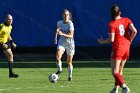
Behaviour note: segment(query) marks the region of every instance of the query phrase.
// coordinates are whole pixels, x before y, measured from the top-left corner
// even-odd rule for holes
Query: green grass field
[[[59,77],[59,81],[56,83],[50,83],[48,80],[49,73],[50,74],[56,72],[57,68],[53,68],[55,67],[55,63],[53,62],[45,63],[44,66],[42,61],[42,64],[38,62],[28,62],[23,64],[18,62],[19,63],[15,63],[16,68],[13,70],[20,75],[20,77],[16,79],[12,78],[8,78],[8,68],[5,68],[6,67],[5,65],[7,64],[1,64],[1,67],[3,66],[4,68],[0,68],[0,93],[109,93],[109,92],[112,88],[114,84],[113,83],[114,80],[112,76],[111,75],[111,71],[109,65],[109,63],[106,64],[102,63],[98,63],[98,65],[103,64],[105,65],[97,66],[98,67],[94,66],[97,64],[91,64],[87,62],[88,65],[87,66],[84,64],[85,62],[78,63],[84,65],[84,66],[82,66],[74,64],[75,67],[73,71],[73,81],[67,81],[68,77],[67,69],[65,63],[64,66],[63,72]],[[125,68],[124,71],[124,76],[126,83],[130,88],[131,89],[131,93],[140,93],[140,87],[139,89],[140,83],[140,68],[136,66],[138,68]],[[121,93],[121,89],[119,90],[120,92],[118,93]],[[17,66],[20,65],[19,67]]]

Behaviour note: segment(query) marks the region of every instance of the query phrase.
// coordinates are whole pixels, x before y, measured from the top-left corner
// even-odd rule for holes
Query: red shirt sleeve
[[[127,21],[128,25],[132,24],[132,21],[128,18],[126,18],[126,23]]]
[[[113,27],[113,25],[112,27],[110,23],[109,25],[109,33],[115,33],[115,31]]]

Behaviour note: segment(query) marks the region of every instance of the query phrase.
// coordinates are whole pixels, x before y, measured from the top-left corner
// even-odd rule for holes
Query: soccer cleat
[[[9,78],[18,78],[19,76],[20,75],[16,74],[13,73],[9,75]]]
[[[72,81],[72,77],[68,77],[68,81]]]
[[[118,93],[118,89],[114,88],[109,92],[112,93]]]
[[[59,77],[60,73],[61,73],[63,72],[59,70],[54,74],[57,74]]]
[[[130,93],[130,89],[127,87],[123,88],[122,89],[122,93]]]

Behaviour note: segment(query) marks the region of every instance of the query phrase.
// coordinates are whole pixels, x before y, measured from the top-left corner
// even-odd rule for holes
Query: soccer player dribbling
[[[5,22],[0,24],[0,47],[6,56],[8,60],[9,74],[9,78],[16,78],[20,75],[14,73],[13,70],[13,54],[11,49],[10,44],[14,47],[12,48],[16,48],[16,45],[12,39],[10,35],[12,28],[13,17],[9,14],[7,14],[5,18]]]
[[[112,19],[110,23],[109,24],[109,38],[107,39],[98,39],[97,41],[101,44],[103,44],[112,43],[112,47],[111,60],[111,65],[112,75],[114,76],[115,82],[115,87],[109,92],[112,93],[118,93],[118,88],[121,87],[122,89],[122,93],[130,93],[130,89],[128,87],[125,83],[123,77],[123,69],[126,62],[126,61],[129,57],[130,46],[137,33],[137,31],[132,22],[129,18],[125,17],[121,17],[121,13],[119,9],[118,5],[113,5],[111,8],[111,17]]]
[[[54,40],[55,44],[57,44],[57,37],[60,36],[57,47],[56,59],[57,63],[56,62],[58,69],[59,70],[55,73],[58,75],[62,72],[62,64],[61,60],[62,56],[66,49],[67,56],[68,72],[68,81],[72,81],[72,75],[73,67],[72,63],[74,52],[75,54],[75,50],[74,37],[73,39],[74,35],[74,26],[71,20],[71,16],[72,18],[70,11],[66,9],[64,9],[63,11],[62,18],[63,16],[63,20],[57,22],[57,26],[55,35]]]

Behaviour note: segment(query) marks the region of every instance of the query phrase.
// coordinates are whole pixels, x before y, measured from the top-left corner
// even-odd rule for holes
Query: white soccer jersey
[[[63,46],[64,50],[66,49],[67,54],[72,55],[74,55],[75,49],[74,39],[73,38],[69,38],[64,36],[60,36],[58,43],[58,47],[56,48],[62,48]],[[70,29],[74,31],[74,26],[72,22],[72,21],[69,20],[69,22],[65,24],[64,22],[63,24],[63,20],[57,22],[57,27],[59,27],[62,32],[66,34],[70,33]]]

